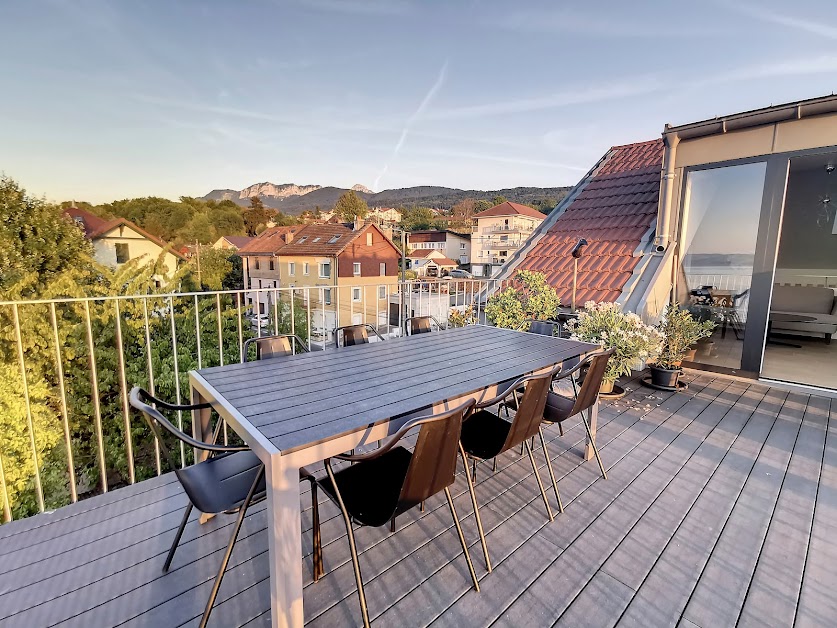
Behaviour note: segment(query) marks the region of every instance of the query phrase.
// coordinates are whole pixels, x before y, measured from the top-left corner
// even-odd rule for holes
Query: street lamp
[[[573,259],[573,267],[572,300],[572,311],[575,313],[576,309],[577,275],[578,271],[578,261],[582,254],[582,248],[589,244],[585,238],[579,238],[579,239],[571,252]]]

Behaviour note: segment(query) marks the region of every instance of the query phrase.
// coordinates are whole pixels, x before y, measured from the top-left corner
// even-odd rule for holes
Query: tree
[[[263,207],[244,210],[243,219],[247,236],[254,236],[264,230],[268,222],[272,221],[276,214],[275,210]]]
[[[493,206],[499,205],[503,203],[508,202],[508,200],[505,196],[501,195],[496,195],[492,200]]]
[[[33,298],[49,283],[57,281],[61,276],[74,269],[89,272],[93,267],[92,248],[79,227],[61,213],[60,208],[30,196],[11,179],[0,175],[0,293],[7,298]]]
[[[434,215],[432,211],[426,207],[418,207],[403,210],[401,223],[403,228],[411,231],[429,229],[433,225]]]
[[[366,202],[358,196],[354,190],[349,190],[340,196],[333,209],[334,213],[339,216],[345,222],[354,222],[355,218],[364,219],[368,214],[368,207]]]
[[[250,209],[255,210],[264,209],[264,204],[259,196],[249,196],[250,205]]]
[[[474,213],[479,213],[488,209],[494,206],[491,201],[483,199],[476,201],[474,208]]]

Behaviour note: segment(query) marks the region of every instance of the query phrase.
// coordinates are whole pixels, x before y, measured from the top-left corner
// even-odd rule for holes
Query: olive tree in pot
[[[619,304],[609,302],[597,303],[590,301],[585,304],[577,319],[567,324],[572,339],[598,344],[602,347],[614,349],[614,354],[609,359],[600,392],[606,394],[611,392],[618,377],[630,374],[632,365],[639,361],[654,357],[660,348],[661,336],[655,328],[644,323],[636,314],[623,312]]]
[[[673,304],[669,304],[664,313],[663,318],[656,327],[662,338],[661,348],[655,363],[650,366],[652,381],[652,385],[668,388],[676,388],[681,371],[681,363],[693,345],[703,338],[710,337],[716,324],[711,320],[697,321],[690,312]]]

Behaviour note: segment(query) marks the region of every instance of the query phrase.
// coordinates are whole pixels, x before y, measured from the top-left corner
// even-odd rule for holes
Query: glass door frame
[[[683,228],[687,221],[686,212],[687,187],[688,175],[692,172],[762,162],[766,163],[766,167],[750,292],[748,301],[746,331],[743,342],[741,368],[733,370],[757,377],[761,374],[767,336],[768,319],[772,297],[791,160],[802,156],[837,152],[837,146],[827,146],[788,152],[723,161],[684,167],[681,182],[677,230],[678,238],[677,265],[682,263]],[[673,296],[676,289],[673,285]]]

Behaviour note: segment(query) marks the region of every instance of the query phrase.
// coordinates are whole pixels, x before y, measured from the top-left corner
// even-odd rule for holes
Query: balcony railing
[[[134,385],[144,386],[151,394],[180,403],[189,398],[188,370],[244,361],[244,341],[251,337],[283,333],[298,334],[312,350],[333,350],[333,331],[337,326],[361,323],[373,324],[384,338],[401,335],[406,317],[431,314],[446,324],[454,311],[460,323],[483,323],[485,297],[496,288],[496,280],[427,279],[418,281],[332,287],[330,301],[323,287],[269,288],[211,292],[0,302],[0,316],[3,320],[0,351],[0,489],[4,521],[45,511],[168,471],[158,444],[140,422],[132,421],[127,396]],[[181,446],[178,463],[183,467],[191,462],[192,451]],[[224,443],[236,435],[223,431]]]

